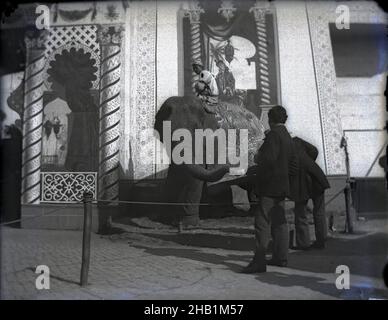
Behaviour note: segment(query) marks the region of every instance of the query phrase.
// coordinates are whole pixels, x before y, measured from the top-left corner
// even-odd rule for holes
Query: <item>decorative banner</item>
[[[346,173],[344,153],[340,147],[340,143],[342,135],[341,114],[337,104],[336,79],[336,74],[335,70],[329,30],[330,10],[331,4],[321,2],[307,3],[308,21],[311,34],[311,40],[315,67],[318,92],[318,99],[321,118],[322,133],[324,153],[327,170],[327,175],[342,175]]]
[[[136,2],[131,5],[131,19],[134,28],[130,45],[131,49],[132,74],[131,79],[131,112],[132,122],[134,126],[131,136],[131,156],[134,168],[134,179],[139,179],[147,177],[152,177],[155,173],[155,166],[154,162],[156,145],[155,139],[150,135],[141,134],[146,130],[153,128],[156,111],[156,44],[157,18],[156,3],[152,2]]]

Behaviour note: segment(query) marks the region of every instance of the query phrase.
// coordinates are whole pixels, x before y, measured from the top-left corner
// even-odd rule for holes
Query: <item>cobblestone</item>
[[[250,261],[253,242],[253,232],[250,217],[208,221],[200,228],[179,234],[170,228],[153,229],[117,224],[124,232],[111,236],[92,235],[91,258],[88,287],[79,287],[81,261],[82,233],[77,231],[15,229],[6,227],[1,228],[1,299],[266,299],[270,298],[291,299],[388,298],[387,292],[380,277],[380,270],[386,258],[388,240],[386,219],[372,220],[357,224],[357,235],[334,234],[324,251],[290,252],[289,268],[268,267],[267,274],[253,275],[238,274],[238,269]],[[351,289],[346,294],[335,287],[335,267],[341,264],[349,265],[351,273]],[[35,289],[36,269],[37,265],[47,265],[50,269],[50,290],[39,290]],[[368,291],[361,288],[368,283]]]

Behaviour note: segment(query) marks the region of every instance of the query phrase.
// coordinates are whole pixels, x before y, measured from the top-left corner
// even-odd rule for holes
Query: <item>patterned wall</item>
[[[156,111],[156,51],[157,13],[155,2],[146,2],[144,3],[136,2],[131,4],[130,11],[130,17],[132,29],[130,40],[130,67],[131,71],[130,96],[130,133],[131,155],[133,170],[133,178],[138,179],[152,177],[155,172],[155,165],[153,160],[155,156],[155,141],[152,135],[141,135],[142,130],[153,128]]]

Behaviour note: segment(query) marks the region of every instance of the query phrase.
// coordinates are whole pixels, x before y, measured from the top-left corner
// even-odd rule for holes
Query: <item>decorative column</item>
[[[188,9],[185,10],[185,16],[188,16],[190,20],[190,38],[191,58],[192,62],[199,60],[201,60],[201,50],[200,27],[200,14],[205,12],[199,5],[198,1],[191,1]],[[198,79],[198,75],[192,70],[192,76],[191,80],[192,88],[193,92],[196,92],[194,88],[195,84]]]
[[[22,164],[22,179],[21,204],[39,204],[40,200],[40,181],[42,138],[43,104],[43,73],[45,61],[44,51],[45,49],[45,39],[47,35],[47,31],[40,32],[28,32],[25,39],[27,52],[24,85],[23,135]]]
[[[119,177],[119,140],[120,134],[119,130],[121,97],[120,96],[121,83],[120,79],[121,71],[121,54],[122,26],[117,25],[113,26],[100,26],[98,32],[98,39],[101,49],[100,78],[100,94],[99,117],[99,199],[107,200],[118,200],[119,186],[118,187]]]
[[[257,1],[254,7],[250,8],[249,12],[253,12],[256,24],[256,29],[258,41],[257,46],[257,59],[259,76],[260,94],[260,105],[268,105],[271,103],[270,98],[270,84],[269,79],[268,56],[267,36],[266,27],[266,21],[265,19],[266,15],[269,11],[269,3],[265,1]]]

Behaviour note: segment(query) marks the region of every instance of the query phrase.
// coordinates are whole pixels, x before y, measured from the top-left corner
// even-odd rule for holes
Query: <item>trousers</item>
[[[284,202],[285,198],[274,198],[262,196],[257,198],[256,203],[251,206],[251,210],[253,210],[255,222],[255,259],[257,264],[262,265],[266,264],[266,258],[265,260],[266,251],[271,237],[272,235],[273,251],[272,259],[280,261],[287,261],[289,241],[288,227],[285,214]]]
[[[306,207],[307,205],[307,200],[305,201],[295,202],[295,206],[294,210],[295,214],[296,245],[299,247],[306,247],[310,246],[311,241],[310,237],[307,213]],[[324,192],[312,198],[313,206],[313,216],[315,229],[315,233],[316,241],[322,243],[326,241],[327,235],[327,223],[325,211]]]

